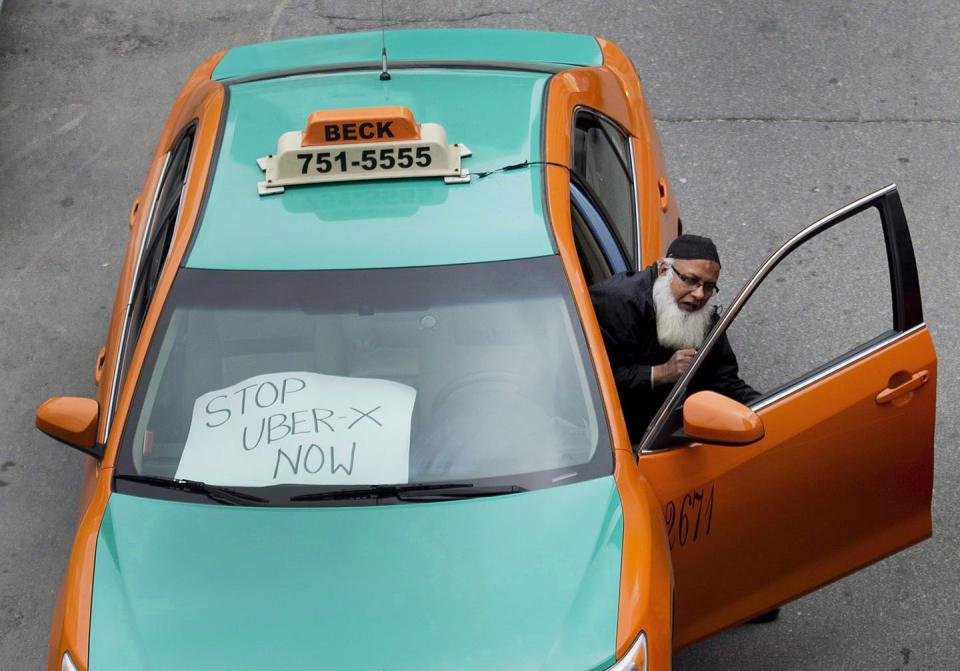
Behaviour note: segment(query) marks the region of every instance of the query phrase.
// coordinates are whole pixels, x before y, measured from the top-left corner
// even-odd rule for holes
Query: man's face
[[[673,269],[665,263],[661,263],[658,272],[661,277],[669,273],[671,277],[670,287],[672,295],[679,309],[685,312],[694,312],[704,307],[713,294],[719,277],[720,267],[715,261],[702,259],[681,259],[672,261]]]

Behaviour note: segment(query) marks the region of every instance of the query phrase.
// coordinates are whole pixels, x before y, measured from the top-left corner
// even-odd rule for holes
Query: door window
[[[628,138],[618,127],[598,115],[581,110],[576,117],[573,135],[573,148],[572,165],[574,173],[585,183],[587,189],[594,195],[602,214],[618,241],[631,267],[636,270],[638,245],[634,181]]]
[[[605,257],[600,246],[585,222],[583,217],[571,202],[571,216],[577,255],[586,281],[589,286],[595,284],[612,275],[612,271],[609,263]]]
[[[614,273],[628,271],[628,266],[618,243],[607,226],[598,208],[586,194],[585,190],[575,181],[571,183],[571,204],[570,209],[573,234],[580,263],[588,285],[593,285],[609,277]]]
[[[134,276],[131,302],[127,310],[116,375],[114,381],[108,417],[108,429],[112,419],[120,389],[138,340],[139,334],[154,294],[179,221],[183,193],[187,178],[196,126],[192,124],[183,131],[175,142],[158,188],[156,201],[144,233],[143,251]]]
[[[759,285],[727,331],[730,343],[738,357],[741,377],[766,397],[811,376],[889,333],[893,327],[891,289],[882,223],[877,208],[869,208],[837,226],[825,230],[785,257]]]

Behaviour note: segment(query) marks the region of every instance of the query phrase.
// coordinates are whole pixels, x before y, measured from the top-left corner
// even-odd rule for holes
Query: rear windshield
[[[233,271],[181,268],[165,305],[126,421],[117,473],[189,479],[222,486],[256,488],[258,495],[280,505],[296,494],[362,485],[449,482],[516,485],[528,489],[564,484],[611,473],[613,461],[594,376],[558,256],[494,263],[377,270],[297,271]],[[135,487],[137,493],[174,498],[176,491]]]

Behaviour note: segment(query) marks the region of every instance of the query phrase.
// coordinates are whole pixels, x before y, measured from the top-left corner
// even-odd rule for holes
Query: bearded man
[[[712,304],[721,267],[717,248],[709,238],[686,234],[676,238],[669,247],[665,258],[639,272],[619,273],[591,287],[590,292],[613,371],[631,440],[635,444],[639,442],[648,424],[668,394],[673,384],[689,367],[698,349],[719,316]],[[747,404],[759,397],[758,393],[740,378],[736,357],[724,333],[688,387],[688,393],[711,390]]]

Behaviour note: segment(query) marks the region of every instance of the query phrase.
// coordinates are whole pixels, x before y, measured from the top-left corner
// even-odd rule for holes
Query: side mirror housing
[[[737,445],[750,444],[763,438],[765,432],[763,423],[759,416],[744,405],[732,399],[711,391],[702,391],[692,395],[684,401],[683,410],[684,433],[695,440],[716,444]]]
[[[96,443],[99,414],[99,406],[96,400],[82,397],[53,397],[42,404],[36,411],[36,427],[53,438],[99,459],[103,458],[103,448]]]

